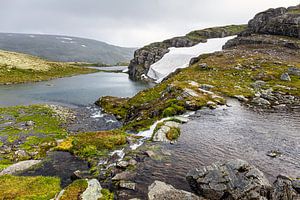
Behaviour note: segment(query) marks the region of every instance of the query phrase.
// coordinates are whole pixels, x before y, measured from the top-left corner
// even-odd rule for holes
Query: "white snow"
[[[236,36],[230,36],[230,37],[211,39],[210,39],[205,43],[200,43],[192,47],[178,48],[169,48],[170,51],[166,54],[165,54],[163,58],[157,62],[151,65],[149,70],[147,74],[147,76],[155,80],[159,83],[160,82],[171,73],[180,68],[184,68],[188,67],[189,63],[192,58],[201,55],[199,54],[210,53],[222,50],[222,46],[229,40],[235,37]]]

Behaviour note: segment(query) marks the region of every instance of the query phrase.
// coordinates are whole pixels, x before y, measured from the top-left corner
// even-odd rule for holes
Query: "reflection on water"
[[[109,95],[114,96],[125,97],[132,96],[139,91],[147,87],[147,85],[142,83],[130,81],[128,75],[123,73],[108,73],[100,72],[96,73],[76,76],[35,83],[14,85],[0,86],[0,106],[8,106],[22,104],[24,105],[36,103],[57,103],[69,105],[87,105],[93,103],[101,96]]]
[[[300,177],[300,114],[299,110],[294,112],[258,113],[247,109],[241,106],[235,101],[228,101],[233,107],[222,108],[215,110],[208,109],[199,111],[193,116],[191,121],[181,126],[182,132],[177,144],[173,145],[165,144],[163,147],[172,152],[171,160],[159,161],[147,161],[142,169],[139,170],[136,182],[141,183],[140,192],[146,191],[148,186],[155,180],[161,180],[173,185],[178,188],[189,190],[189,186],[185,180],[186,173],[193,168],[208,165],[214,162],[237,158],[243,159],[256,166],[263,172],[272,183],[278,174],[286,174],[295,177]],[[273,150],[281,151],[282,155],[276,158],[267,157],[267,152]]]

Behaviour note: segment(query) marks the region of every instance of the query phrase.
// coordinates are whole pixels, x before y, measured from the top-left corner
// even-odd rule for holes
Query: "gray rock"
[[[152,141],[161,142],[169,142],[169,141],[166,136],[166,134],[169,130],[170,132],[170,128],[169,126],[165,126],[165,125],[161,127],[160,128],[157,132],[155,132],[152,138]]]
[[[288,73],[283,73],[280,78],[282,81],[291,81],[291,79]]]
[[[26,151],[24,150],[18,150],[14,152],[14,154],[16,158],[16,160],[20,160],[24,158],[28,157],[28,155]]]
[[[10,166],[6,168],[0,172],[0,175],[8,175],[15,174],[17,173],[28,169],[35,165],[39,164],[42,161],[40,160],[29,160],[25,161],[21,161]]]
[[[198,65],[200,67],[198,68],[204,70],[208,69],[208,65],[205,63],[201,63]]]
[[[117,163],[117,166],[121,168],[125,168],[130,164],[126,161],[121,161]]]
[[[255,89],[257,89],[262,87],[266,85],[266,82],[261,80],[258,80],[251,84],[251,86]]]
[[[153,159],[153,157],[154,159],[156,155],[153,151],[149,150],[148,150],[144,153],[146,153],[146,155]]]
[[[133,166],[137,165],[137,161],[134,159],[130,159],[128,162],[129,165]]]
[[[204,200],[204,198],[196,196],[195,194],[185,191],[176,189],[172,186],[160,181],[155,181],[154,183],[149,186],[148,191],[149,189],[148,195],[148,199],[151,200]]]
[[[215,200],[223,199],[234,200],[243,200],[254,199],[252,200],[270,199],[272,190],[272,187],[268,181],[265,177],[263,173],[256,168],[245,161],[237,159],[238,160],[231,160],[224,163],[215,163],[209,166],[204,167],[197,169],[192,170],[188,173],[186,178],[192,189],[194,191],[198,194],[208,199]]]
[[[208,91],[214,88],[214,86],[207,84],[201,84],[200,88],[204,90],[207,90]]]
[[[134,177],[135,175],[134,173],[127,171],[123,172],[122,172],[115,175],[112,179],[113,181],[124,180],[128,180]]]
[[[255,97],[252,101],[252,103],[257,105],[260,106],[268,106],[272,104],[267,100],[263,98],[259,97]]]
[[[96,179],[90,179],[92,180],[88,180],[88,186],[86,190],[81,194],[81,199],[84,200],[97,200],[103,196],[101,192],[102,188],[98,180]]]
[[[300,69],[296,67],[289,67],[288,70],[288,74],[291,75],[300,76]]]
[[[181,124],[173,121],[167,121],[166,123],[165,121],[165,126],[179,128],[180,125]]]
[[[245,102],[249,101],[248,100],[247,98],[242,95],[235,95],[234,97],[240,101]]]
[[[121,180],[119,184],[120,187],[123,188],[131,190],[135,190],[136,188],[136,184],[132,182],[128,181]]]
[[[288,177],[283,175],[279,175],[274,183],[274,191],[272,197],[273,200],[296,200],[300,199],[300,193],[294,187],[292,179],[291,179]]]

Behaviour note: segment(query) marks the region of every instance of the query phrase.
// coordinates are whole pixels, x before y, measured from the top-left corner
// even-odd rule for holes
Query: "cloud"
[[[91,38],[122,46],[141,46],[150,42],[162,40],[177,35],[182,35],[192,30],[212,26],[230,24],[247,23],[257,12],[262,11],[270,7],[286,6],[299,4],[299,0],[202,0],[112,0],[17,0],[1,0],[0,7],[0,32],[38,33],[70,35]]]

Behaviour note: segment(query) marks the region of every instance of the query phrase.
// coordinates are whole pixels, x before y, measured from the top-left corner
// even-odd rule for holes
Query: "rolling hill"
[[[83,62],[94,63],[115,64],[119,62],[129,62],[133,55],[135,48],[128,48],[120,47],[108,44],[100,41],[82,38],[66,36],[51,35],[31,34],[7,33],[0,33],[0,49],[8,51],[11,51],[29,54],[53,61],[70,62]]]

